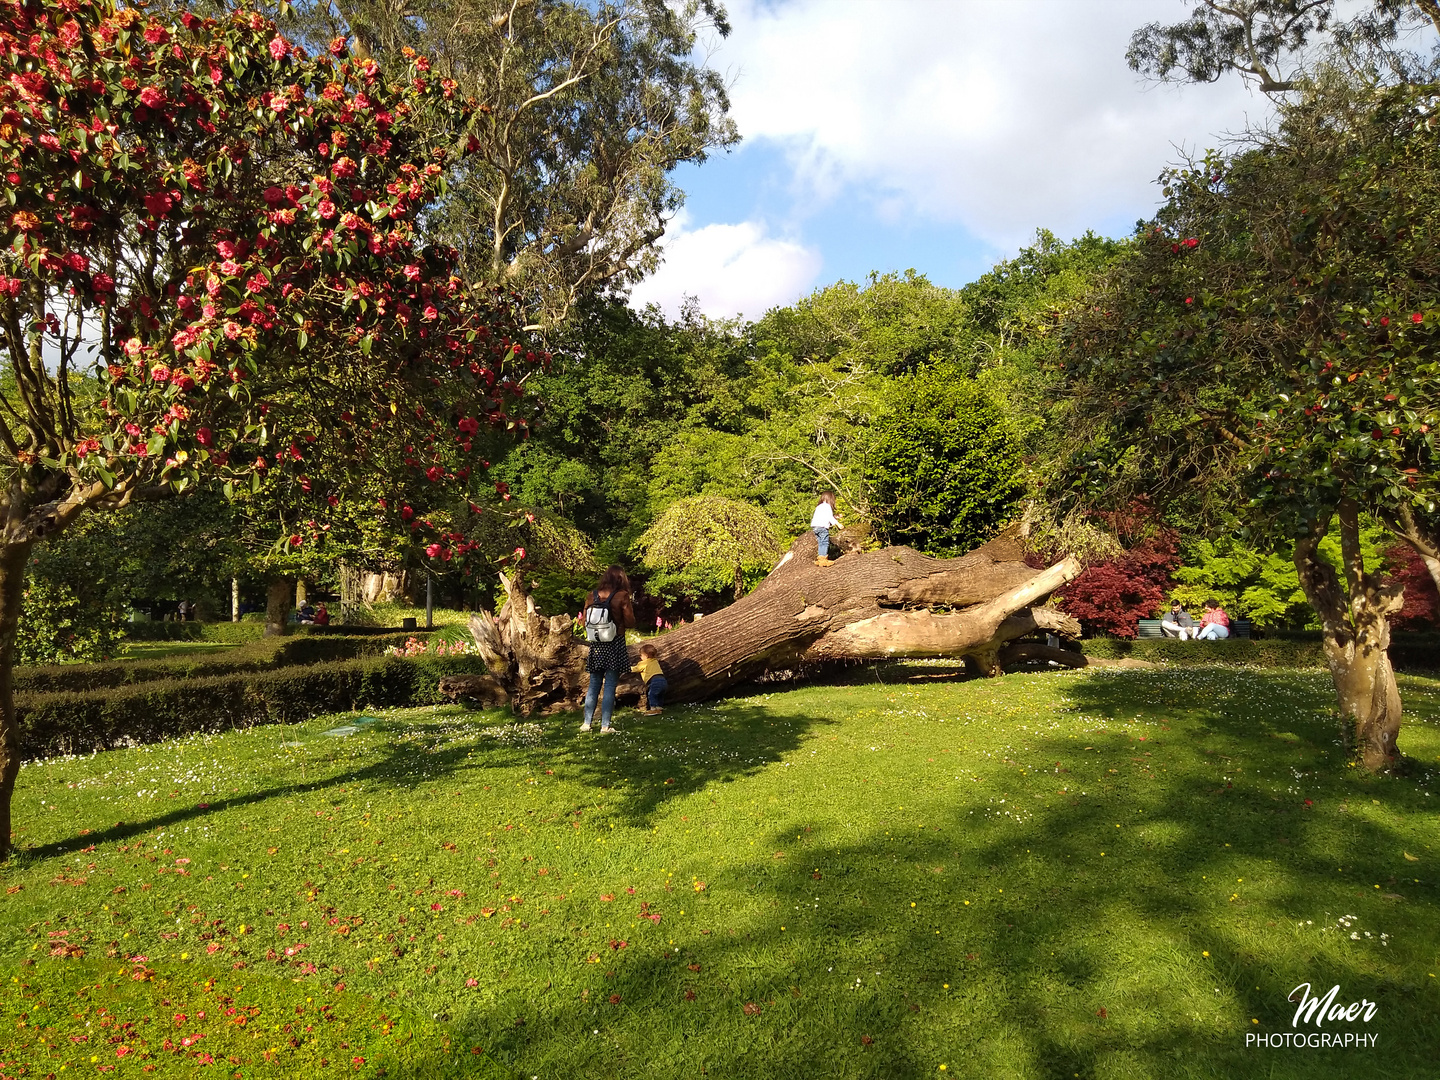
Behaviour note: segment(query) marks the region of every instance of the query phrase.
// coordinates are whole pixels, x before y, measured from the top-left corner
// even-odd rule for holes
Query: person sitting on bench
[[[1230,621],[1228,615],[1215,599],[1205,601],[1205,612],[1201,620],[1201,628],[1196,640],[1218,640],[1228,638]]]
[[[1194,619],[1182,607],[1178,600],[1172,600],[1170,611],[1165,615],[1161,623],[1161,631],[1163,636],[1182,640],[1195,639],[1198,632]]]

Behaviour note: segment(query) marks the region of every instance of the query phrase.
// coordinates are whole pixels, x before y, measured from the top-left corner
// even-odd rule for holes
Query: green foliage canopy
[[[879,538],[938,554],[957,554],[984,542],[1012,514],[1026,487],[1017,438],[1002,409],[982,388],[949,368],[935,367],[898,380],[891,389],[885,410],[876,423],[868,453],[866,471],[873,489],[871,504],[874,530]]]
[[[748,503],[713,495],[700,495],[679,499],[664,510],[634,546],[643,564],[651,573],[649,585],[652,592],[693,602],[706,595],[732,591],[736,599],[767,573],[785,550],[785,539],[773,521],[760,509]]]

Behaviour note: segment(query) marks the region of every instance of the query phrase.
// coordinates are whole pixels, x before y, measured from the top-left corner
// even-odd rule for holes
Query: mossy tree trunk
[[[1401,607],[1404,587],[1365,570],[1360,547],[1359,508],[1353,500],[1342,500],[1337,509],[1342,555],[1343,576],[1319,555],[1318,547],[1328,525],[1312,520],[1309,534],[1296,542],[1294,558],[1302,588],[1321,621],[1323,650],[1335,685],[1340,711],[1347,724],[1346,739],[1352,738],[1367,770],[1387,771],[1398,763],[1397,741],[1403,713],[1398,687],[1387,651],[1390,643],[1389,617]]]
[[[32,546],[28,544],[6,545],[0,553],[0,861],[7,859],[11,849],[11,805],[21,763],[21,745],[14,699],[13,669],[17,645],[17,633],[23,595],[26,561]]]
[[[278,578],[267,582],[267,597],[266,620],[264,632],[265,637],[284,635],[288,627],[292,585],[288,579]]]

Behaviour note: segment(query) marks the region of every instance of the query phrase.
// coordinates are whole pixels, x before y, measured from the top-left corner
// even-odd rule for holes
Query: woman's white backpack
[[[610,609],[611,597],[601,599],[596,594],[586,612],[585,631],[587,642],[598,643],[607,643],[616,639],[617,627],[613,620]]]

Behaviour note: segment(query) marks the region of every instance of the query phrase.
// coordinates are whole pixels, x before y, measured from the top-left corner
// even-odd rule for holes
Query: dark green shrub
[[[423,631],[417,634],[355,635],[311,635],[255,640],[218,656],[178,657],[102,663],[17,667],[14,672],[16,693],[81,693],[164,680],[205,678],[355,659],[382,654],[387,647],[402,646],[410,636],[426,637]]]
[[[897,381],[887,407],[876,423],[864,470],[874,490],[871,500],[875,533],[888,543],[909,545],[925,552],[950,555],[967,551],[988,539],[1011,515],[1025,488],[1019,441],[1002,409],[974,380],[951,368],[932,368]]]
[[[120,643],[123,627],[113,612],[86,602],[64,580],[55,580],[36,574],[27,574],[16,640],[16,658],[18,663],[51,664],[98,661],[114,656]]]
[[[1147,639],[1127,640],[1108,638],[1088,639],[1082,643],[1082,651],[1088,656],[1113,659],[1130,658],[1160,663],[1187,664],[1226,664],[1297,668],[1320,667],[1325,664],[1319,643],[1276,640],[1229,639],[1215,642],[1182,641],[1171,639]]]
[[[1322,668],[1326,666],[1319,631],[1272,634],[1263,639],[1230,639],[1214,642],[1179,641],[1174,639],[1140,639],[1131,641],[1111,638],[1088,639],[1082,643],[1082,651],[1088,656],[1111,659],[1130,658],[1168,664],[1230,664],[1274,668]],[[1398,633],[1393,635],[1389,654],[1396,670],[1440,670],[1440,635]]]
[[[133,623],[125,624],[125,636],[131,641],[174,641],[205,640],[226,643],[238,643],[257,640],[263,636],[263,623],[238,623],[224,622],[212,623],[167,621]]]
[[[438,658],[419,661],[387,656],[264,671],[184,679],[163,679],[83,693],[18,694],[16,700],[22,753],[27,757],[83,752],[160,740],[197,732],[209,732],[273,723],[297,723],[317,715],[369,707],[408,706],[441,703],[437,682],[447,673],[484,673],[484,663],[472,657]]]

